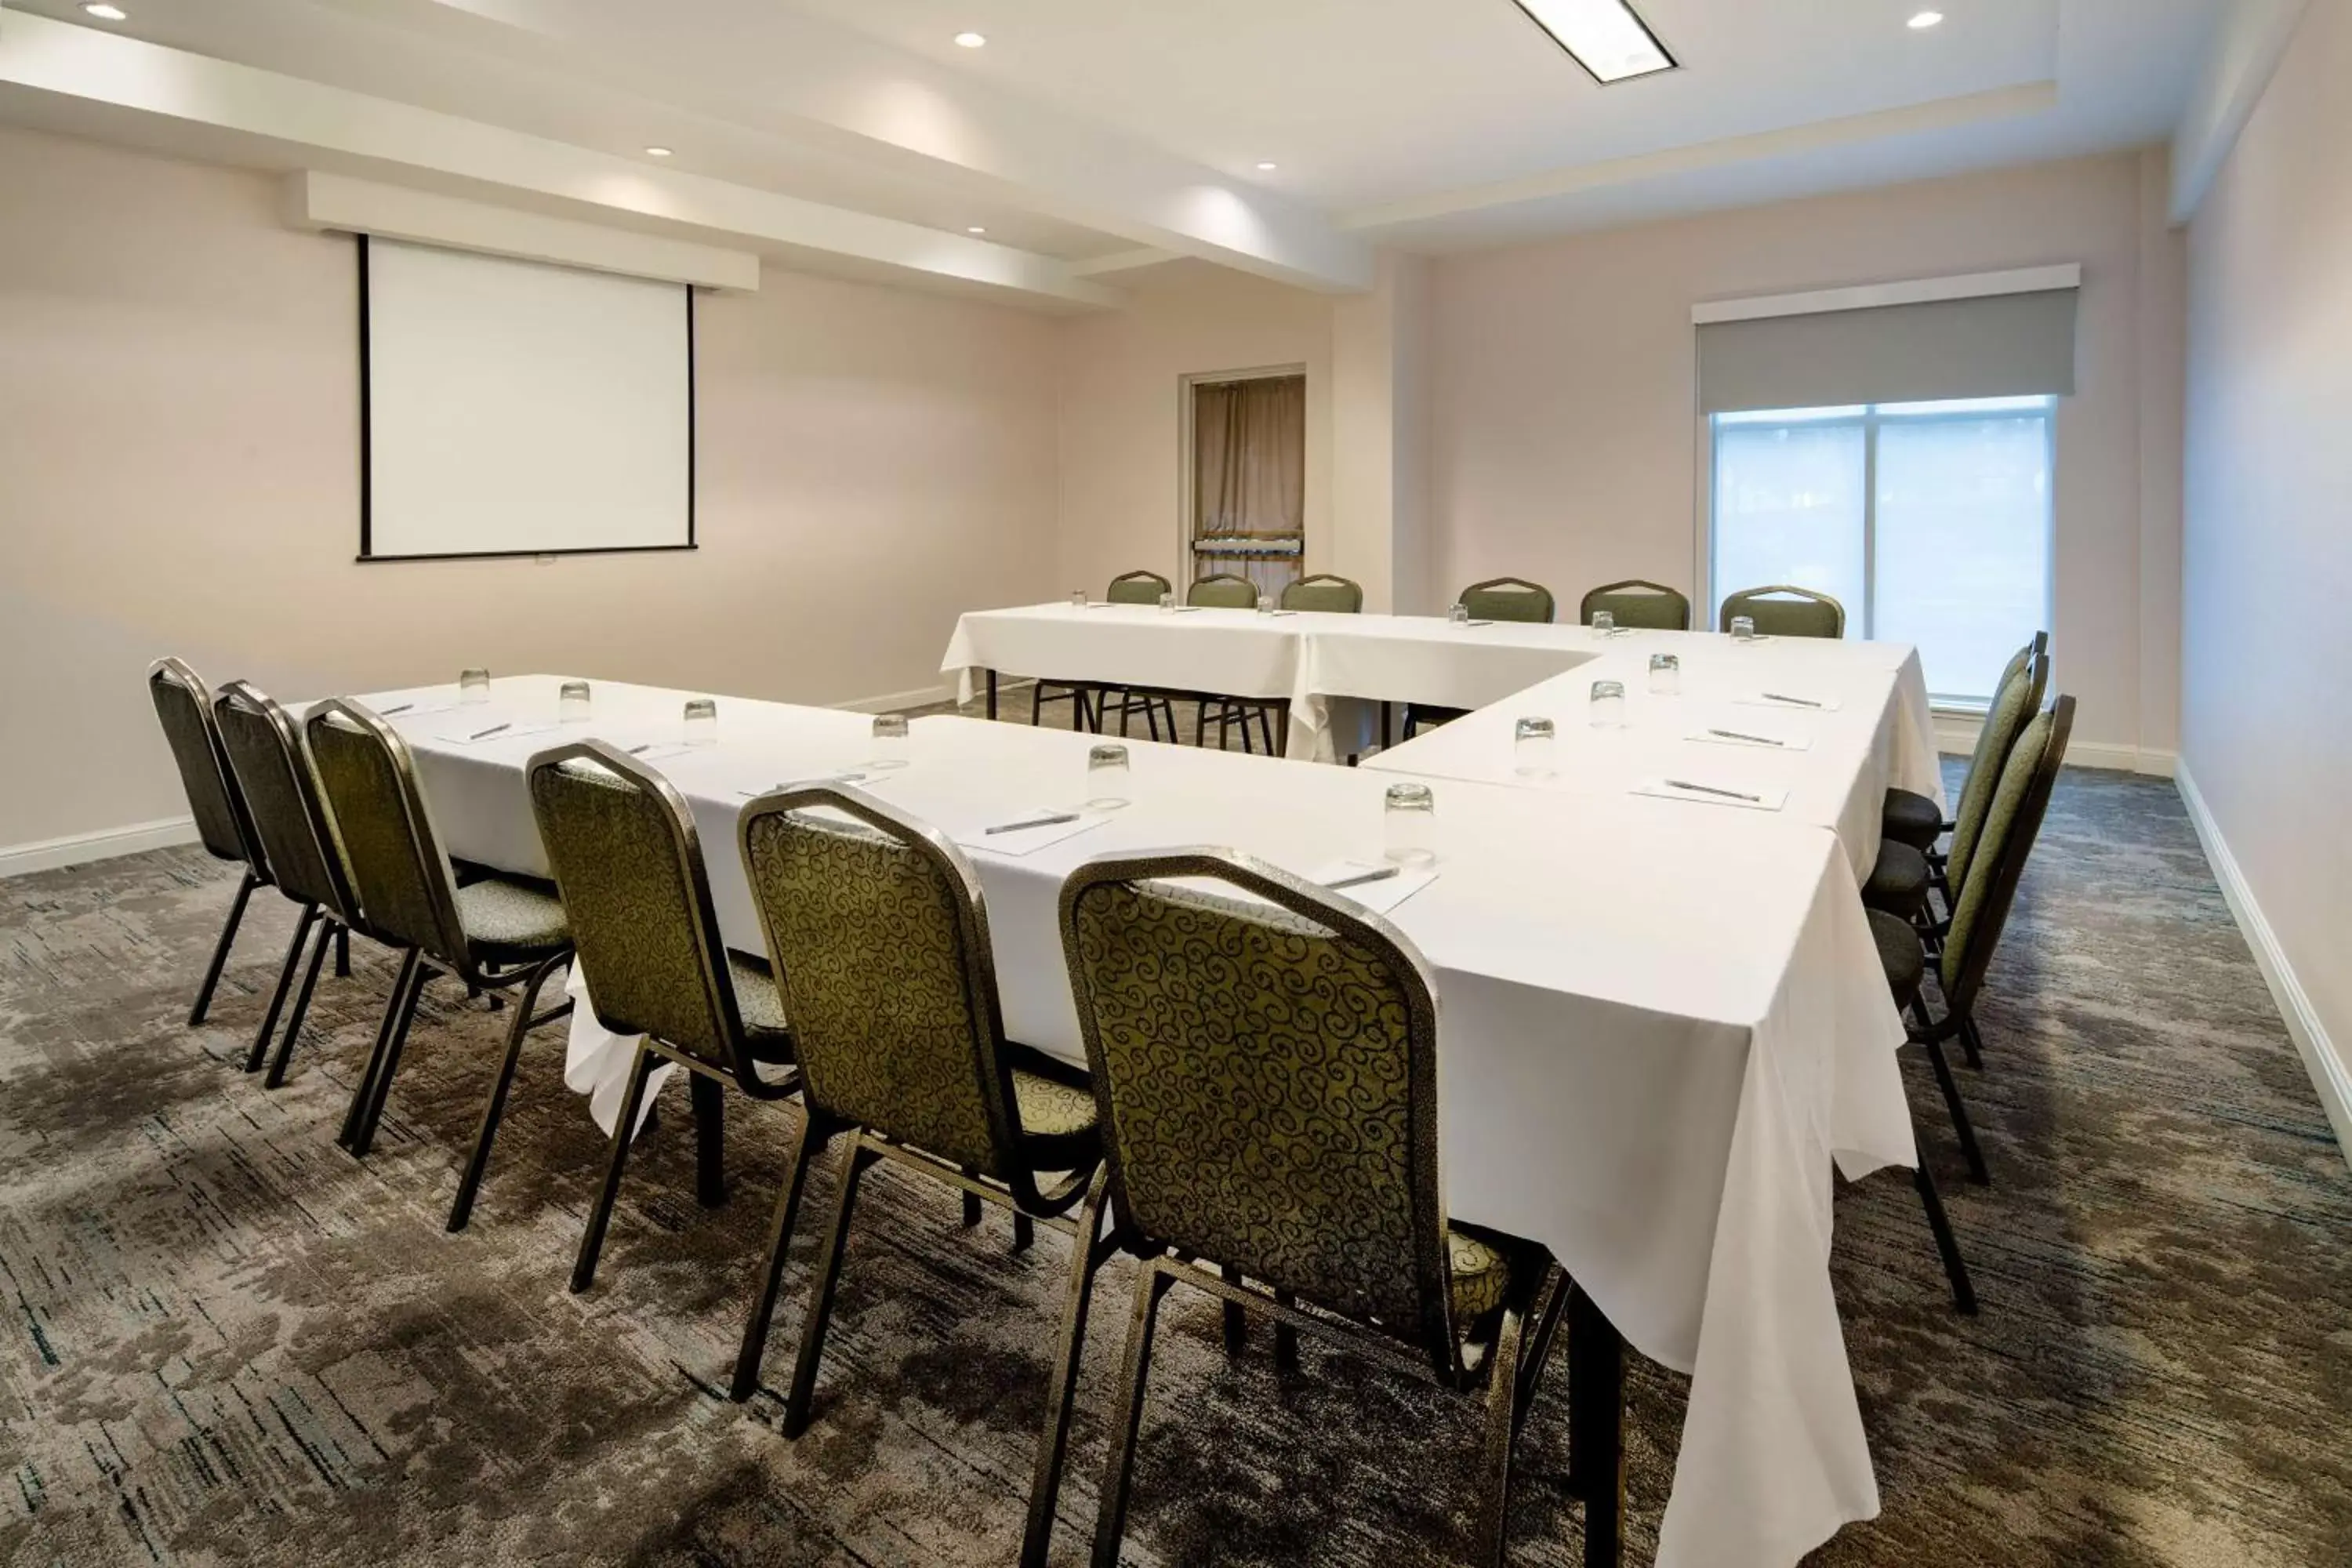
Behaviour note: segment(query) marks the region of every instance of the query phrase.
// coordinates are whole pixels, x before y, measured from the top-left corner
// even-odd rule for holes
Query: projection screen
[[[692,289],[683,285],[362,237],[360,245],[363,462],[361,558],[373,560],[693,547]]]

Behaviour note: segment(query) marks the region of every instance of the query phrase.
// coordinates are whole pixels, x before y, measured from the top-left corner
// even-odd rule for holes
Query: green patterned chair
[[[1457,601],[1474,620],[1549,623],[1555,619],[1555,600],[1549,590],[1538,584],[1513,577],[1500,577],[1474,584],[1463,590]]]
[[[1287,611],[1318,613],[1360,614],[1364,596],[1361,585],[1349,578],[1331,574],[1315,574],[1297,580],[1285,586],[1280,596],[1279,608]]]
[[[1113,604],[1156,606],[1163,596],[1172,593],[1172,584],[1167,577],[1148,570],[1139,569],[1122,574],[1111,580],[1107,590],[1107,602]]]
[[[1118,717],[1121,735],[1129,734],[1131,718],[1139,712],[1145,718],[1150,737],[1157,742],[1164,723],[1171,742],[1179,737],[1170,694],[1111,686],[1091,687],[1093,713],[1088,718],[1085,702],[1080,703],[1080,721],[1072,727],[1104,732],[1110,718]],[[1157,606],[1164,595],[1172,595],[1173,586],[1168,578],[1151,571],[1139,569],[1120,574],[1108,584],[1106,598],[1109,604]]]
[[[303,731],[334,837],[341,844],[353,892],[373,934],[405,955],[375,1042],[346,1114],[339,1141],[357,1157],[371,1151],[425,986],[444,974],[482,993],[521,987],[510,1023],[507,1050],[510,1060],[527,1030],[570,1016],[569,999],[541,1016],[533,1012],[546,980],[570,962],[572,945],[563,906],[551,889],[532,879],[490,875],[461,886],[436,832],[405,742],[382,718],[360,703],[335,698],[311,707]]]
[[[1831,595],[1802,587],[1781,584],[1743,590],[1727,596],[1720,609],[1718,629],[1727,633],[1735,617],[1750,618],[1759,636],[1837,639],[1843,637],[1846,617],[1843,605]]]
[[[296,722],[276,700],[245,681],[232,681],[215,699],[215,728],[249,823],[278,890],[298,907],[298,919],[275,991],[244,1065],[247,1072],[259,1071],[306,945],[312,949],[282,1041],[268,1067],[265,1088],[281,1086],[331,942],[338,948],[338,975],[349,976],[349,934],[373,935],[362,919]]]
[[[726,1089],[731,1085],[756,1101],[781,1100],[798,1091],[794,1043],[775,984],[761,962],[727,950],[720,936],[696,823],[687,803],[661,774],[606,742],[590,740],[538,753],[527,764],[528,784],[538,830],[571,923],[593,1010],[601,1026],[614,1035],[639,1037],[611,1141],[604,1180],[584,1228],[569,1288],[577,1294],[591,1287],[653,1071],[665,1062],[687,1068],[698,1133],[698,1199],[707,1207],[724,1202],[723,1137]],[[516,1065],[518,1038],[512,1042],[485,1112],[479,1142],[447,1223],[453,1232],[466,1225]]]
[[[1092,1557],[1100,1568],[1118,1563],[1157,1313],[1165,1293],[1180,1281],[1276,1321],[1277,1360],[1293,1361],[1301,1329],[1486,1398],[1486,1491],[1477,1525],[1477,1562],[1502,1562],[1515,1439],[1573,1287],[1541,1245],[1448,1220],[1439,1180],[1435,998],[1424,965],[1387,922],[1291,875],[1230,851],[1203,849],[1090,861],[1066,882],[1059,903],[1066,956],[1104,1127],[1116,1233],[1141,1262]],[[1587,1526],[1614,1531],[1613,1499],[1604,1484]],[[1613,1483],[1616,1471],[1579,1451],[1584,1479]],[[1587,1348],[1614,1336],[1597,1318]],[[1588,1331],[1581,1311],[1570,1341]]]
[[[1193,607],[1255,610],[1258,601],[1258,588],[1249,579],[1235,574],[1220,573],[1198,578],[1186,590],[1185,604]]]
[[[844,1139],[834,1213],[816,1268],[782,1425],[788,1438],[805,1431],[851,1220],[863,1173],[882,1159],[962,1191],[968,1224],[976,1223],[982,1200],[1013,1211],[1015,1248],[1028,1247],[1040,1222],[1072,1240],[1064,1320],[1036,1465],[1023,1563],[1042,1565],[1050,1533],[1086,1319],[1097,1270],[1117,1247],[1099,1235],[1106,1208],[1095,1100],[1081,1072],[1004,1038],[985,906],[972,865],[947,838],[859,792],[817,785],[767,795],[745,806],[739,827],[742,861],[798,1040],[808,1119],[775,1216],[764,1286],[747,1326],[730,1391],[739,1401],[754,1392],[806,1172],[825,1142]]]
[[[1941,950],[1931,959],[1918,931],[1895,917],[1871,910],[1870,919],[1892,992],[1911,1021],[1909,1038],[1926,1051],[1955,1127],[1973,1182],[1989,1184],[1989,1173],[1943,1046],[1972,1026],[1974,1010],[2042,821],[2070,740],[2076,705],[2073,697],[2063,695],[2025,726],[2002,767]],[[1945,1005],[1940,1019],[1928,1008],[1923,983],[1931,963]]]
[[[221,749],[212,694],[191,667],[174,657],[155,662],[147,674],[151,698],[173,754],[201,844],[214,858],[239,866],[244,873],[188,1017],[192,1028],[203,1023],[253,891],[269,881],[268,864],[254,837],[245,805]]]
[[[1586,593],[1580,606],[1580,623],[1590,626],[1598,612],[1611,613],[1617,626],[1655,630],[1688,631],[1692,620],[1689,600],[1679,591],[1657,583],[1636,579],[1611,584]]]
[[[1267,755],[1277,754],[1274,726],[1275,710],[1286,704],[1207,693],[1198,694],[1194,745],[1203,745],[1209,726],[1218,730],[1220,749],[1228,749],[1232,732],[1238,727],[1245,752],[1255,752],[1261,744]],[[1187,591],[1186,605],[1204,608],[1255,609],[1258,602],[1258,588],[1248,579],[1230,574],[1215,574],[1196,580]],[[1255,721],[1259,738],[1254,742],[1251,728]]]

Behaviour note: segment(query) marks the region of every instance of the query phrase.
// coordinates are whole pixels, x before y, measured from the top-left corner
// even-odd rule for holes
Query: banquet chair
[[[1989,1184],[1989,1172],[1943,1047],[1972,1026],[1973,1013],[2039,831],[2070,739],[2075,710],[2074,698],[2063,694],[2024,727],[2001,770],[1974,854],[1978,858],[1962,883],[1948,935],[1931,963],[1945,1006],[1939,1019],[1928,1006],[1923,982],[1931,965],[1926,944],[1906,921],[1873,910],[1871,921],[1889,984],[1908,1020],[1908,1037],[1927,1054],[1975,1184]]]
[[[1846,615],[1841,603],[1831,595],[1794,585],[1773,585],[1739,591],[1726,597],[1720,609],[1718,629],[1727,633],[1735,617],[1748,617],[1759,636],[1838,639],[1844,636]]]
[[[268,862],[255,838],[245,805],[221,748],[211,693],[192,668],[177,658],[165,658],[152,666],[147,676],[151,697],[173,754],[202,845],[214,858],[241,866],[244,872],[187,1020],[191,1027],[202,1025],[254,889],[269,882]]]
[[[1688,599],[1675,589],[1637,578],[1612,584],[1587,592],[1580,605],[1580,623],[1591,625],[1596,613],[1610,612],[1618,626],[1656,630],[1688,631],[1692,613]]]
[[[653,1071],[665,1062],[687,1068],[698,1133],[698,1199],[708,1207],[724,1202],[723,1141],[725,1090],[730,1084],[756,1101],[782,1100],[798,1090],[794,1043],[775,983],[760,962],[727,949],[721,938],[697,826],[686,801],[662,775],[605,742],[589,740],[538,753],[527,764],[527,784],[538,828],[567,917],[597,1024],[613,1035],[638,1037],[627,1087],[614,1125],[604,1180],[585,1225],[569,1287],[576,1294],[592,1286]],[[485,1110],[477,1147],[447,1221],[451,1232],[467,1225],[516,1066],[520,1035],[513,1037]]]
[[[1862,889],[1864,905],[1918,923],[1934,942],[1940,935],[1929,896],[1931,889],[1943,894],[1948,911],[1957,890],[1947,857],[1933,854],[1934,845],[1945,824],[1935,801],[1911,792],[1889,789],[1883,815],[1881,849]],[[2014,656],[2003,672],[1984,719],[1951,830],[1958,844],[1973,845],[2002,768],[2019,732],[2041,704],[2048,675],[2045,634],[2037,634],[2035,641]],[[1981,1065],[1972,1025],[1963,1041],[1972,1065]],[[1969,848],[1960,849],[1963,877],[1969,858]],[[1925,845],[1917,842],[1923,820],[1927,828]]]
[[[1360,583],[1334,574],[1314,574],[1294,581],[1284,587],[1279,599],[1279,608],[1288,611],[1352,614],[1361,613],[1364,595]]]
[[[1194,745],[1204,745],[1206,731],[1212,725],[1217,727],[1220,749],[1225,749],[1234,729],[1239,727],[1244,752],[1255,751],[1250,726],[1255,720],[1266,754],[1276,754],[1272,716],[1276,703],[1204,693],[1198,696]],[[1230,574],[1215,574],[1198,579],[1187,589],[1186,605],[1198,608],[1255,609],[1258,603],[1258,589],[1249,579]]]
[[[274,885],[299,909],[298,920],[276,989],[244,1066],[247,1072],[260,1070],[279,1016],[306,947],[310,953],[281,1043],[268,1065],[266,1089],[281,1086],[331,943],[339,949],[338,975],[349,975],[349,940],[352,930],[370,936],[351,886],[344,862],[294,719],[274,700],[245,681],[232,681],[214,700],[216,729],[257,840],[273,873]]]
[[[1441,1204],[1435,997],[1425,964],[1387,921],[1289,873],[1226,849],[1192,849],[1087,862],[1064,884],[1059,909],[1066,959],[1101,1117],[1116,1237],[1141,1261],[1099,1500],[1093,1563],[1118,1563],[1160,1303],[1179,1282],[1276,1321],[1277,1363],[1293,1365],[1302,1329],[1485,1401],[1485,1493],[1476,1527],[1476,1562],[1503,1563],[1515,1445],[1562,1315],[1577,1303],[1570,1349],[1596,1378],[1571,1390],[1572,1489],[1584,1495],[1588,1551],[1616,1535],[1622,1388],[1615,1336],[1538,1243],[1449,1221]]]
[[[1457,602],[1465,607],[1471,619],[1548,624],[1555,618],[1555,600],[1550,591],[1537,584],[1514,577],[1500,577],[1474,584],[1463,590]]]
[[[1092,687],[1093,715],[1089,721],[1075,723],[1073,727],[1104,732],[1111,717],[1118,717],[1121,735],[1129,734],[1131,718],[1139,712],[1144,717],[1150,738],[1159,741],[1163,721],[1170,742],[1178,739],[1177,724],[1170,694],[1110,686]],[[1120,574],[1109,583],[1106,596],[1108,604],[1157,605],[1163,595],[1172,595],[1172,584],[1158,573],[1139,569]],[[1061,700],[1057,695],[1045,700]]]
[[[982,1200],[1013,1211],[1015,1248],[1026,1248],[1039,1223],[1070,1237],[1072,1247],[1061,1329],[1035,1468],[1022,1563],[1033,1568],[1045,1562],[1094,1277],[1117,1247],[1099,1234],[1106,1205],[1095,1101],[1082,1073],[1004,1038],[985,903],[971,863],[946,837],[857,791],[822,786],[782,790],[751,802],[739,824],[742,859],[800,1047],[807,1117],[773,1223],[765,1283],[746,1329],[730,1393],[739,1402],[754,1392],[807,1169],[827,1141],[844,1139],[833,1217],[819,1256],[782,1423],[788,1438],[805,1432],[853,1212],[864,1173],[879,1160],[961,1191],[970,1224]]]
[[[446,974],[480,994],[522,987],[509,1026],[509,1058],[530,1029],[570,1016],[569,999],[541,1016],[533,1011],[547,979],[570,962],[572,944],[563,905],[551,889],[535,880],[493,874],[460,884],[432,820],[409,750],[399,733],[364,704],[333,698],[309,710],[303,731],[333,833],[342,845],[351,886],[372,934],[404,952],[404,961],[374,1044],[345,1116],[339,1140],[355,1157],[365,1157],[373,1145],[424,989],[434,979]]]

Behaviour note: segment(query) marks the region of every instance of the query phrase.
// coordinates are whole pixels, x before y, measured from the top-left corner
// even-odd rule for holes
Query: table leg
[[[1380,702],[1380,743],[1382,750],[1387,750],[1391,743],[1391,712],[1390,703],[1384,700]]]
[[[1277,731],[1272,753],[1277,757],[1286,758],[1289,755],[1288,747],[1291,721],[1291,710],[1289,702],[1286,700],[1280,704],[1277,713]]]
[[[1571,1298],[1569,1317],[1570,1465],[1585,1510],[1585,1568],[1617,1568],[1621,1562],[1624,1482],[1622,1415],[1624,1401],[1623,1344],[1621,1336],[1585,1292],[1578,1288]]]
[[[999,704],[998,672],[992,668],[985,672],[986,703],[986,717],[992,721],[997,720]]]

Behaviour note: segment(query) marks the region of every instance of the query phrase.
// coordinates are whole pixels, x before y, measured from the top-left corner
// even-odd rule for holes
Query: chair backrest
[[[1173,592],[1169,579],[1156,573],[1146,570],[1136,570],[1120,574],[1110,582],[1106,595],[1108,603],[1157,605],[1163,595]]]
[[[833,1118],[859,1125],[1021,1188],[1028,1176],[1017,1152],[1017,1126],[986,917],[977,876],[962,853],[942,835],[854,790],[816,786],[774,792],[747,805],[738,830],[743,863],[793,1034],[807,1102]]]
[[[216,727],[233,780],[246,806],[248,820],[279,889],[299,902],[317,904],[347,924],[359,915],[341,851],[294,721],[277,701],[245,681],[231,681],[214,700]]]
[[[526,768],[536,823],[600,1024],[614,1035],[649,1035],[740,1081],[750,1070],[740,1007],[730,979],[694,819],[683,798],[661,775],[607,742],[591,740],[537,753]]]
[[[1125,1221],[1152,1243],[1191,1253],[1424,1347],[1440,1371],[1454,1365],[1446,1221],[1438,1169],[1434,994],[1424,965],[1388,923],[1273,867],[1224,849],[1192,849],[1089,861],[1066,881],[1059,904],[1066,956],[1102,1121],[1114,1198]],[[1202,879],[1251,896],[1196,890]]]
[[[1939,963],[1939,978],[1956,1013],[1971,1008],[1998,945],[2029,858],[2038,836],[2070,740],[2076,705],[2074,697],[2061,694],[2050,707],[2026,725],[2003,767],[1979,847],[1980,864],[1958,897]]]
[[[1463,591],[1458,601],[1474,619],[1539,623],[1550,623],[1555,617],[1555,601],[1549,590],[1538,584],[1513,577],[1502,577],[1474,584]]]
[[[461,973],[471,973],[470,954],[456,903],[456,879],[426,808],[410,752],[400,734],[367,707],[342,698],[315,704],[304,720],[304,734],[326,808],[344,851],[352,889],[373,931],[392,943],[413,947]]]
[[[1580,623],[1590,625],[1597,612],[1610,612],[1619,626],[1659,630],[1688,631],[1692,613],[1688,599],[1677,590],[1659,584],[1635,579],[1611,584],[1588,592],[1580,602]]]
[[[1329,574],[1315,574],[1287,584],[1280,596],[1281,609],[1314,612],[1356,614],[1362,610],[1363,591],[1360,584],[1346,577]]]
[[[2037,633],[2033,641],[2013,657],[2003,671],[1985,717],[1953,818],[1955,826],[1947,867],[1948,880],[1956,895],[1965,886],[1990,805],[2016,738],[2041,706],[2048,676],[2047,633]]]
[[[1195,580],[1187,590],[1186,605],[1211,607],[1255,609],[1258,597],[1257,586],[1248,579],[1229,574],[1215,574]]]
[[[1718,629],[1727,633],[1735,617],[1745,616],[1752,620],[1759,635],[1790,637],[1843,638],[1846,615],[1841,603],[1832,596],[1806,588],[1782,584],[1742,590],[1727,596],[1720,609]]]
[[[177,766],[190,809],[205,847],[218,858],[247,863],[257,875],[268,878],[267,861],[253,835],[245,806],[222,751],[215,720],[212,695],[192,668],[176,658],[165,658],[151,667],[148,677],[152,699]]]

